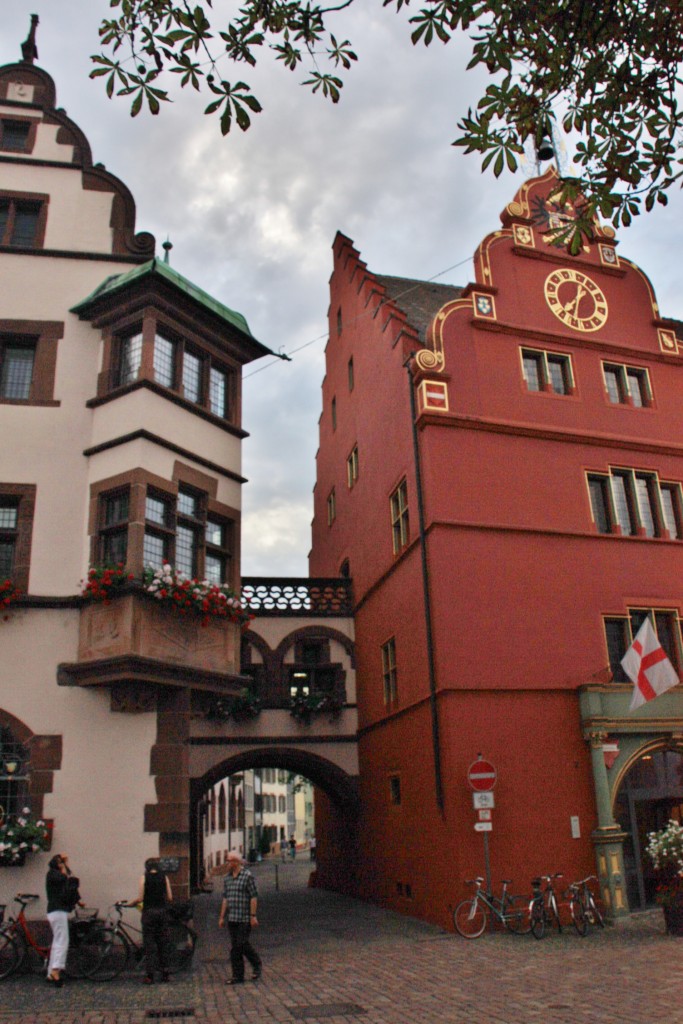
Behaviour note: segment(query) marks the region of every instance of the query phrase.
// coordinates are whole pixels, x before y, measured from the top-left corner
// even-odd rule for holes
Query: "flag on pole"
[[[647,615],[632,644],[621,661],[624,670],[635,685],[629,710],[632,711],[658,696],[678,683],[679,679],[670,661],[666,655],[654,631],[650,617]]]

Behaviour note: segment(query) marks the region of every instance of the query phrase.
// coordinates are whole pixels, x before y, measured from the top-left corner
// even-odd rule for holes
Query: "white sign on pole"
[[[489,809],[479,809],[477,813],[478,813],[478,817],[479,821],[492,821],[492,811]]]
[[[489,808],[494,808],[495,804],[494,797],[494,793],[490,791],[486,791],[482,792],[473,792],[473,807],[477,810]]]
[[[479,821],[474,824],[474,830],[478,832],[492,832],[492,822],[488,821]]]

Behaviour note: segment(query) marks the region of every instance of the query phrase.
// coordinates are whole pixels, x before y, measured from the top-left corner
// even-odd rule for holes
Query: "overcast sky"
[[[270,348],[294,354],[291,363],[263,360],[245,368],[243,424],[250,436],[244,443],[243,575],[306,576],[324,360],[332,240],[339,229],[353,240],[372,272],[464,285],[474,277],[472,256],[482,236],[499,227],[499,213],[535,165],[528,163],[525,174],[498,179],[480,173],[480,159],[452,148],[457,121],[478,98],[484,79],[464,70],[468,57],[467,42],[414,50],[404,20],[375,0],[358,0],[335,35],[351,38],[360,61],[350,74],[337,107],[301,88],[304,72],[289,72],[265,53],[258,69],[240,68],[239,77],[248,80],[265,108],[245,135],[235,129],[223,140],[216,120],[201,113],[209,100],[189,93],[164,106],[161,116],[129,118],[127,100],[107,100],[101,81],[89,81],[90,55],[98,50],[97,24],[109,11],[108,0],[3,0],[0,64],[17,62],[32,12],[40,16],[37,63],[55,79],[58,103],[89,137],[95,162],[102,162],[131,189],[137,204],[137,230],[152,231],[159,247],[168,235],[173,245],[171,262],[182,274],[246,317],[253,334]],[[683,318],[679,235],[683,198],[678,192],[667,207],[637,219],[629,230],[619,232],[622,254],[638,262],[651,278],[664,315]],[[227,66],[224,76],[233,82],[238,76]],[[214,10],[236,5],[216,0]]]

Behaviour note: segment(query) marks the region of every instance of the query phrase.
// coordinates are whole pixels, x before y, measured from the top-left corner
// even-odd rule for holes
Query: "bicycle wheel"
[[[117,930],[110,926],[104,926],[99,932],[97,942],[100,957],[86,976],[92,980],[99,981],[110,981],[124,971],[127,965],[131,954],[131,948],[129,944]]]
[[[587,934],[588,928],[588,922],[583,905],[578,897],[570,899],[570,908],[573,924],[578,934],[583,937]]]
[[[468,939],[474,939],[480,937],[486,928],[487,920],[486,909],[476,897],[472,897],[461,902],[454,910],[453,917],[455,928],[460,935]]]
[[[167,969],[169,973],[173,974],[190,968],[194,952],[197,936],[193,929],[182,921],[173,920],[168,923],[167,936],[168,943],[167,952]]]
[[[70,939],[65,970],[67,975],[73,978],[90,978],[96,973],[109,949],[108,939],[105,939],[105,926],[100,922],[86,922],[87,926],[83,927],[81,922],[76,922],[77,926],[70,929]]]
[[[555,923],[557,926],[558,932],[561,933],[562,929],[557,902],[554,892],[551,892],[548,901],[548,914],[549,924]]]
[[[596,904],[592,894],[590,894],[588,902],[588,906],[586,910],[586,915],[591,922],[597,924],[600,928],[605,928],[605,924],[604,919]]]
[[[512,896],[507,899],[506,902],[503,920],[506,928],[514,934],[528,934],[531,928],[530,912],[529,905],[529,898],[521,896]]]
[[[3,931],[0,935],[0,979],[4,979],[17,969],[21,960],[20,951],[16,942],[11,934]]]
[[[530,929],[535,938],[540,940],[545,936],[546,915],[542,902],[539,900],[532,903],[530,910]]]

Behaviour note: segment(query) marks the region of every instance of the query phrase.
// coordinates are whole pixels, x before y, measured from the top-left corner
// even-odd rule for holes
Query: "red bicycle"
[[[0,905],[0,980],[24,968],[40,973],[45,972],[49,959],[51,944],[43,942],[42,923],[36,928],[38,922],[27,920],[24,908],[40,899],[39,895],[19,893],[14,899],[20,908],[18,914],[4,922],[5,905]],[[70,941],[65,972],[73,978],[89,977],[97,972],[103,954],[98,927],[93,927],[96,923],[97,911],[90,910],[86,916],[70,920]]]

